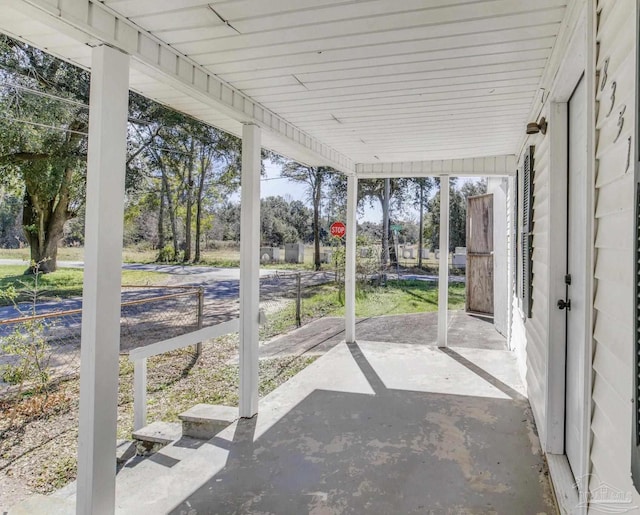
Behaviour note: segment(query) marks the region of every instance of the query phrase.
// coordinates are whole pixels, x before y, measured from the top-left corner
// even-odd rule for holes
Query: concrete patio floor
[[[358,340],[369,341],[381,341],[419,345],[436,345],[438,315],[437,311],[411,314],[378,316],[365,318],[358,318],[356,324],[356,336]],[[343,317],[323,317],[307,324],[285,335],[277,337],[260,346],[260,357],[271,357],[287,355],[323,354],[345,339],[345,322]],[[491,318],[467,314],[459,310],[452,310],[448,312],[449,342],[451,346],[460,347],[502,350],[506,350],[506,339],[496,331]]]
[[[119,475],[117,497],[118,513],[229,514],[461,514],[477,513],[522,514],[556,513],[546,467],[512,353],[502,350],[458,347],[441,350],[432,346],[363,341],[353,344],[340,343],[299,374],[262,400],[259,416],[233,424],[215,438],[203,444],[184,460],[157,460],[166,472],[152,481],[136,480],[133,471]]]

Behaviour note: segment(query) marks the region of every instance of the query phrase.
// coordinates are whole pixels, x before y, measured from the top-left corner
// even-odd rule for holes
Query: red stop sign
[[[332,236],[340,238],[344,237],[346,233],[346,226],[341,222],[334,222],[330,227],[330,232]]]

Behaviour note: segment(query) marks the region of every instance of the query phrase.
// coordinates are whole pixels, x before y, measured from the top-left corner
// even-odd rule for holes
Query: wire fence
[[[47,304],[41,307],[46,312],[0,321],[0,399],[6,399],[35,384],[44,387],[48,384],[78,376],[80,369],[80,355],[82,308],[62,311],[47,311]],[[202,324],[203,290],[197,287],[142,287],[124,286],[122,294],[120,352],[125,353],[134,348],[147,345],[196,330]]]

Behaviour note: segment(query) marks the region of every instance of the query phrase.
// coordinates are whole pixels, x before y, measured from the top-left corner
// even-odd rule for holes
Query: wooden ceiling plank
[[[447,40],[446,44],[432,44],[432,39],[413,40],[407,42],[378,44],[339,50],[335,56],[329,56],[327,52],[309,52],[269,58],[262,58],[224,63],[218,62],[212,65],[216,72],[230,81],[259,80],[294,73],[309,73],[374,66],[396,62],[414,62],[416,56],[428,55],[429,52],[454,48],[474,47],[486,44],[547,38],[554,38],[554,34],[548,34],[557,30],[558,24],[548,24],[534,28],[544,29],[528,35],[527,27],[510,31],[495,31],[443,38]],[[197,57],[206,63],[206,57]]]
[[[414,80],[446,79],[466,76],[471,77],[480,75],[516,72],[524,70],[543,70],[547,59],[538,59],[530,61],[514,61],[505,63],[489,64],[479,66],[427,71],[418,73],[414,76]],[[264,88],[268,88],[272,91],[277,92],[279,87],[294,84],[300,84],[294,78],[292,74],[263,79],[236,81],[227,81],[240,89],[246,90]],[[352,79],[346,78],[339,83],[341,87],[358,85],[362,83],[362,78]],[[393,80],[393,77],[370,77],[368,84],[380,83]],[[332,86],[337,81],[331,81]],[[223,75],[224,80],[228,79]]]
[[[466,22],[480,21],[486,24],[496,19],[513,17],[518,15],[530,18],[541,13],[547,13],[542,18],[549,22],[561,20],[565,9],[566,0],[538,0],[534,3],[524,0],[490,0],[490,1],[465,5],[456,5],[434,9],[392,14],[376,17],[364,17],[356,19],[325,23],[314,23],[311,16],[309,20],[310,24],[301,24],[282,29],[273,30],[250,34],[239,34],[235,36],[213,40],[212,51],[219,52],[252,48],[256,49],[269,47],[273,56],[273,45],[283,45],[292,46],[299,42],[319,40],[327,42],[335,38],[348,38],[359,35],[364,36],[369,40],[376,34],[386,36],[390,31],[417,28],[430,31],[438,27],[464,26]],[[199,53],[198,49],[192,49],[187,53],[194,54]]]
[[[364,82],[347,86],[328,82],[326,88],[318,89],[306,89],[298,84],[279,88],[274,92],[275,88],[243,89],[242,91],[256,100],[262,102],[292,99],[300,99],[337,98],[357,96],[364,94],[375,94],[399,91],[412,92],[436,88],[449,88],[477,86],[482,87],[494,84],[496,85],[520,82],[524,80],[538,82],[542,73],[542,69],[538,69],[510,72],[441,78],[437,79],[423,78],[419,79],[401,80],[390,82]]]

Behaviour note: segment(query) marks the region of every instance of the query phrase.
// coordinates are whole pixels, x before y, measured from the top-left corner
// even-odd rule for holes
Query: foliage
[[[18,248],[24,245],[24,236],[19,221],[22,214],[22,194],[17,186],[3,186],[0,182],[0,246],[7,248]]]
[[[65,223],[79,214],[85,200],[85,187],[90,76],[88,72],[19,41],[0,34],[0,75],[5,85],[0,91],[0,180],[5,187],[9,183],[17,184],[23,196],[22,227],[31,251],[31,261],[42,263],[39,272],[48,273],[56,270],[58,242],[63,238]],[[127,166],[127,188],[134,191],[140,182],[140,153],[150,140],[129,140]],[[141,96],[131,94],[130,99],[130,133],[136,124],[147,123],[140,117],[141,107],[146,105]],[[83,239],[76,234],[75,241]]]
[[[332,171],[326,167],[314,167],[303,165],[294,161],[282,160],[283,165],[282,167],[281,176],[297,182],[301,182],[306,184],[308,188],[307,194],[312,205],[313,213],[313,220],[312,224],[313,230],[314,254],[314,266],[317,271],[321,268],[320,249],[320,241],[321,235],[320,228],[321,206],[322,195],[327,177]]]
[[[12,360],[4,364],[0,368],[2,380],[11,384],[18,384],[20,393],[25,384],[33,385],[34,391],[47,397],[51,371],[49,364],[52,356],[52,351],[47,341],[45,324],[41,320],[32,318],[20,324],[9,334],[3,337],[0,344],[0,350]],[[28,296],[29,302],[26,307],[17,304],[18,291],[13,287],[4,289],[2,295],[13,303],[16,309],[24,317],[34,317],[37,313],[36,308],[40,293],[39,288],[39,270],[42,263],[32,263],[31,267],[34,271],[32,285],[22,282],[22,292]]]
[[[269,197],[261,200],[261,238],[264,246],[280,247],[287,243],[294,243],[298,241],[308,242],[312,237],[311,225],[310,221],[312,214],[311,210],[305,207],[301,201],[288,201],[281,197]]]
[[[462,186],[458,188],[456,178],[450,178],[450,224],[449,247],[450,251],[458,247],[466,247],[466,209],[468,197],[486,193],[487,183],[484,181],[465,182]],[[438,193],[430,199],[427,205],[429,216],[425,228],[425,241],[434,249],[439,248],[440,197]],[[440,183],[439,178],[435,180],[439,191]]]

